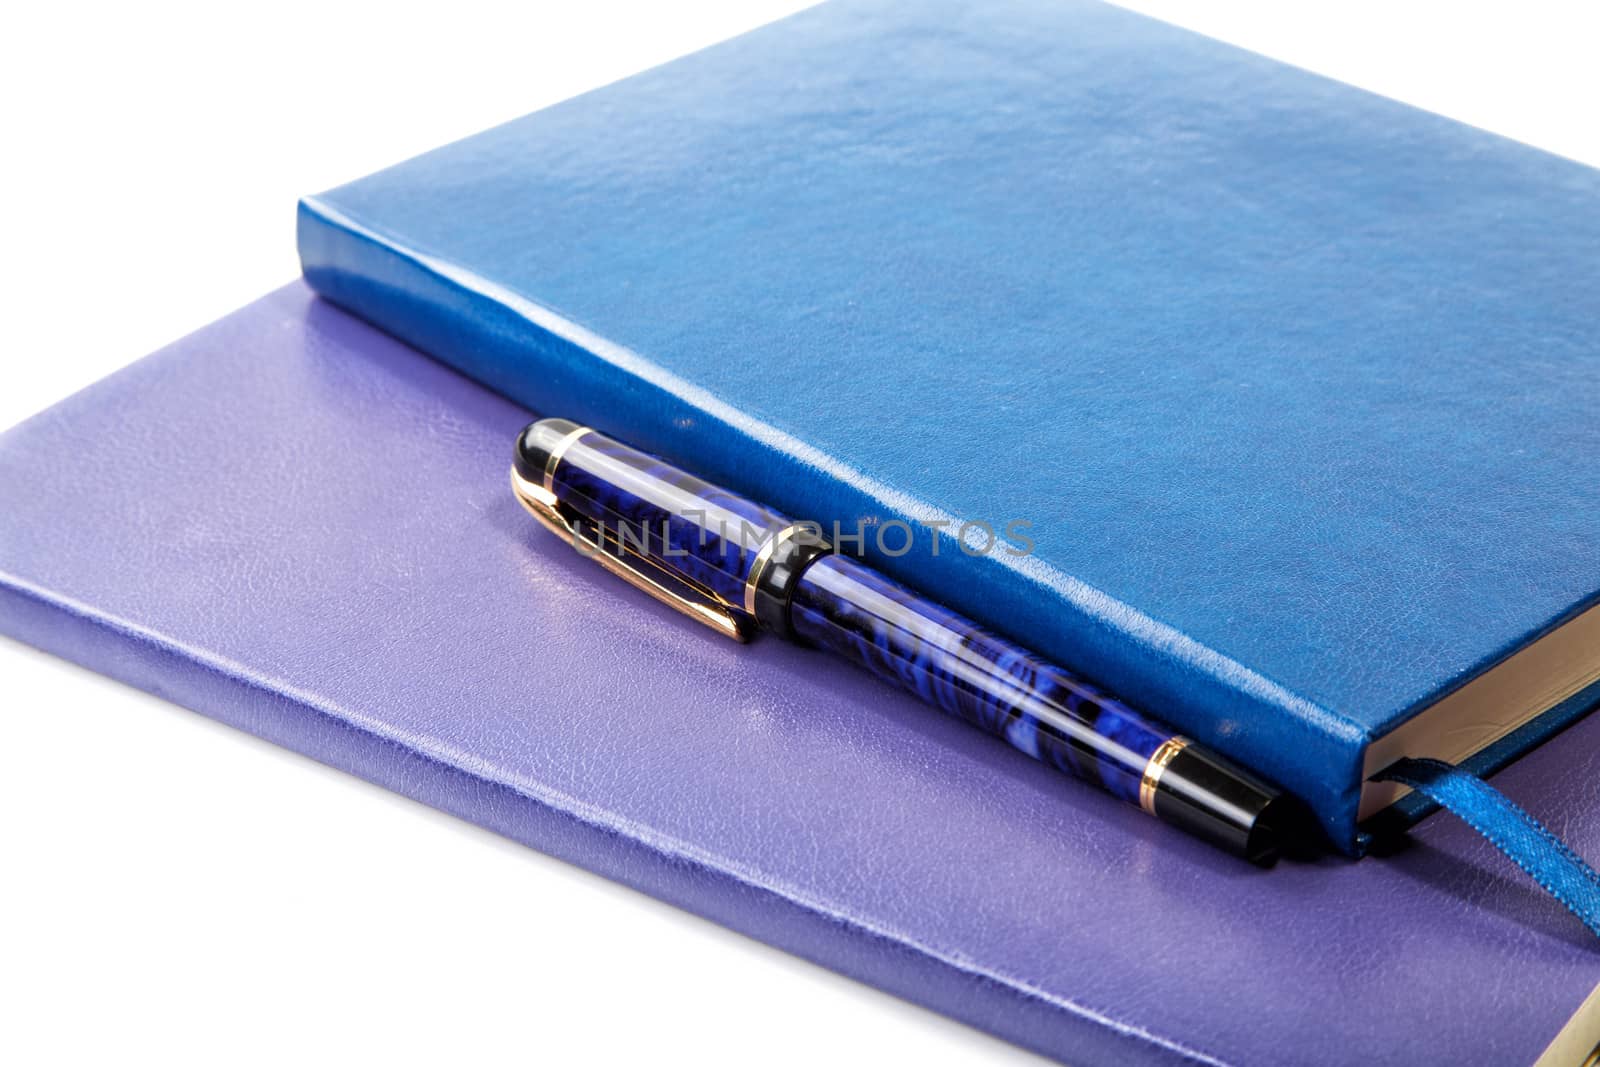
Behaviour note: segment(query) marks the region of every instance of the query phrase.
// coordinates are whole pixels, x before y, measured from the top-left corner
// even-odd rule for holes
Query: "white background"
[[[5,640],[0,646],[0,1062],[160,1061],[181,1063],[348,1059],[429,1062],[516,1058],[546,1062],[917,1063],[921,1066],[1032,1058],[981,1035],[390,794]],[[3,360],[0,364],[0,426],[7,426],[295,276],[293,213],[295,199],[752,27],[804,5],[784,2],[523,4],[510,11],[462,1],[430,6],[139,4],[100,10],[34,3],[13,6],[0,37]],[[1591,4],[1143,2],[1129,6],[1583,161],[1600,165],[1600,20]]]

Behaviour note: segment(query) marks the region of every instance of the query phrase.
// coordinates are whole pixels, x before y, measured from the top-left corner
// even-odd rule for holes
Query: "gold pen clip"
[[[524,478],[513,468],[511,474],[512,491],[520,503],[549,530],[565,540],[582,554],[598,562],[603,568],[666,605],[736,641],[749,641],[751,623],[749,618],[706,589],[664,569],[615,536],[607,537],[602,526],[598,538],[586,531],[577,519],[565,511],[556,495],[547,489]]]

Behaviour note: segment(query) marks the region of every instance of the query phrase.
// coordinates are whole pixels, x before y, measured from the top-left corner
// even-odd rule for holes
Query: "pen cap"
[[[577,423],[561,418],[543,418],[528,424],[517,439],[513,459],[514,470],[528,482],[543,486],[545,482],[546,473],[561,441],[573,432],[581,428]]]
[[[727,605],[753,615],[755,583],[750,581],[753,572],[768,561],[761,551],[793,523],[783,515],[729,491],[703,481],[655,457],[621,444],[594,430],[557,417],[532,422],[518,438],[513,464],[520,477],[551,492],[565,510],[580,517],[604,543],[646,558]]]

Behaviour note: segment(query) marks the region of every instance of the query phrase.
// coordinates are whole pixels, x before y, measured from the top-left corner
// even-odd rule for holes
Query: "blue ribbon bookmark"
[[[1405,758],[1374,777],[1410,786],[1455,814],[1490,841],[1584,923],[1594,933],[1600,937],[1600,874],[1526,811],[1478,777],[1440,760]]]

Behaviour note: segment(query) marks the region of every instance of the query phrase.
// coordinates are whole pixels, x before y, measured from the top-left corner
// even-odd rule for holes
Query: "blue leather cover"
[[[1074,1065],[1530,1063],[1600,978],[1600,955],[1586,930],[1457,819],[1425,821],[1411,850],[1392,858],[1255,869],[1157,823],[1126,803],[1058,774],[835,658],[771,640],[740,647],[673,614],[557,544],[513,502],[506,479],[512,441],[527,413],[321,302],[298,284],[274,294],[0,436],[0,630]],[[1496,779],[1584,854],[1600,855],[1600,718],[1591,716]],[[63,788],[96,789],[72,778],[71,752],[33,754],[62,762]]]
[[[896,559],[867,544],[878,566],[1097,680],[1306,797],[1340,846],[1357,848],[1356,803],[1365,744],[1600,597],[1600,173],[1107,5],[864,1],[832,3],[304,201],[299,241],[307,279],[330,298],[538,411],[582,420],[791,513],[820,520],[1032,522],[1033,555],[966,557],[949,537]]]

